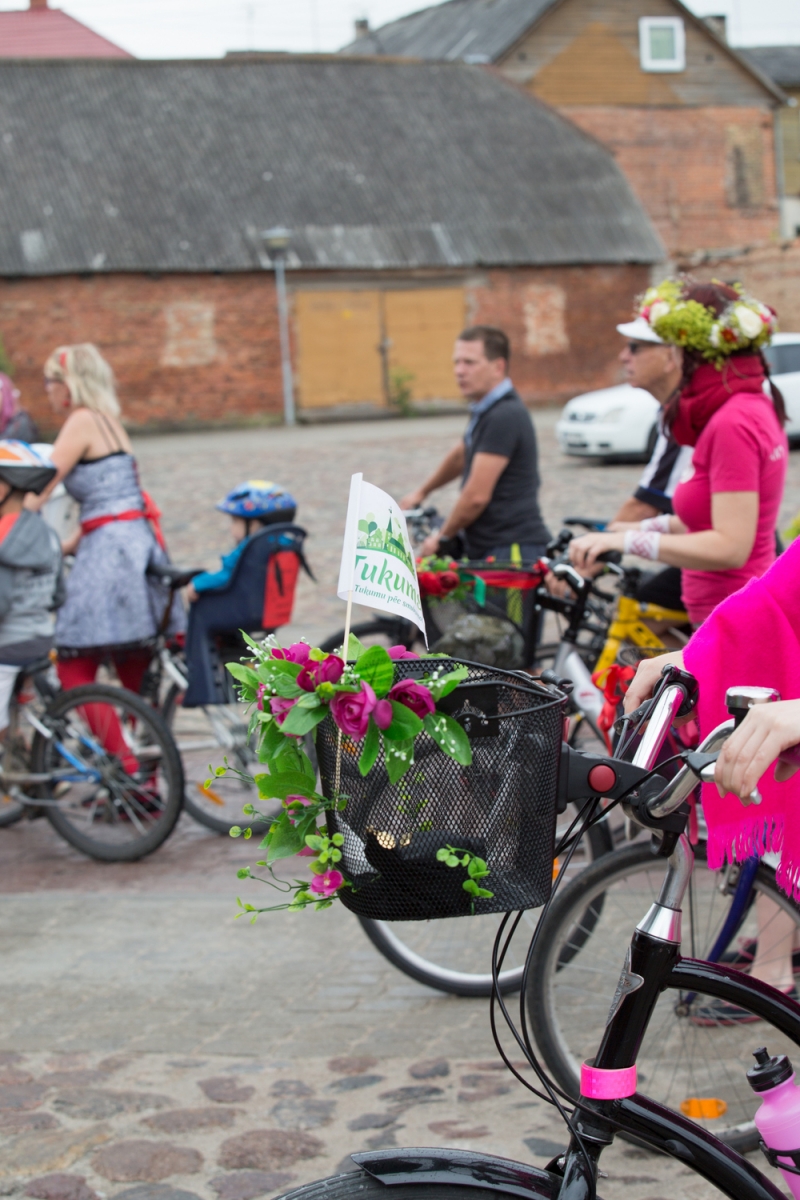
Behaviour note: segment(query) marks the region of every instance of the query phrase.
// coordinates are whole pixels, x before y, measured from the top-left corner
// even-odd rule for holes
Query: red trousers
[[[131,754],[116,713],[110,706],[101,704],[87,704],[83,709],[89,727],[109,753],[119,758],[126,773],[131,774],[138,770],[139,764],[135,756]],[[103,659],[99,656],[88,654],[77,657],[58,659],[57,670],[62,686],[65,690],[94,682],[99,667]],[[151,652],[144,650],[126,652],[110,656],[123,686],[138,694],[144,674],[152,656]]]

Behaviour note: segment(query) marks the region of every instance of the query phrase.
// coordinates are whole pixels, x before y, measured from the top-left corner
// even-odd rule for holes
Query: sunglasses
[[[631,355],[635,355],[643,351],[654,347],[657,343],[641,342],[628,342],[626,348]]]

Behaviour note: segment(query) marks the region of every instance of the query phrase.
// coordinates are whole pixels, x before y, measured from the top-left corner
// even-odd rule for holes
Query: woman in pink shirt
[[[771,383],[772,398],[763,391],[769,372],[760,348],[769,342],[774,325],[774,311],[721,283],[687,285],[669,279],[646,294],[638,315],[644,317],[663,341],[683,347],[684,363],[682,386],[666,407],[665,421],[677,443],[695,447],[692,464],[673,496],[674,516],[658,516],[612,533],[589,534],[572,541],[569,556],[579,569],[590,569],[600,554],[612,548],[682,568],[683,600],[693,626],[699,626],[723,599],[766,571],[775,559],[775,530],[787,466],[788,444],[784,431],[785,411],[780,391]]]

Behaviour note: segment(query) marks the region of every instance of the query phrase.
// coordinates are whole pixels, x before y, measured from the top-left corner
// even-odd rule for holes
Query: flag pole
[[[348,595],[342,654],[346,667],[348,659],[348,649],[352,612],[353,590],[351,586]],[[342,732],[340,727],[337,732],[337,745],[334,790],[335,802],[338,803],[338,796],[340,784],[341,764]]]

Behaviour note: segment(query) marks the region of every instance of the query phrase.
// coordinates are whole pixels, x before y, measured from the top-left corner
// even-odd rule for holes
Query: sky
[[[426,5],[422,0],[228,0],[51,0],[51,6],[62,8],[136,56],[144,58],[219,57],[229,50],[334,51],[352,39],[354,19],[366,17],[373,28]],[[800,0],[689,0],[689,7],[699,15],[724,12],[728,17],[729,39],[733,45],[800,44]],[[0,0],[0,10],[27,8],[27,0]]]

